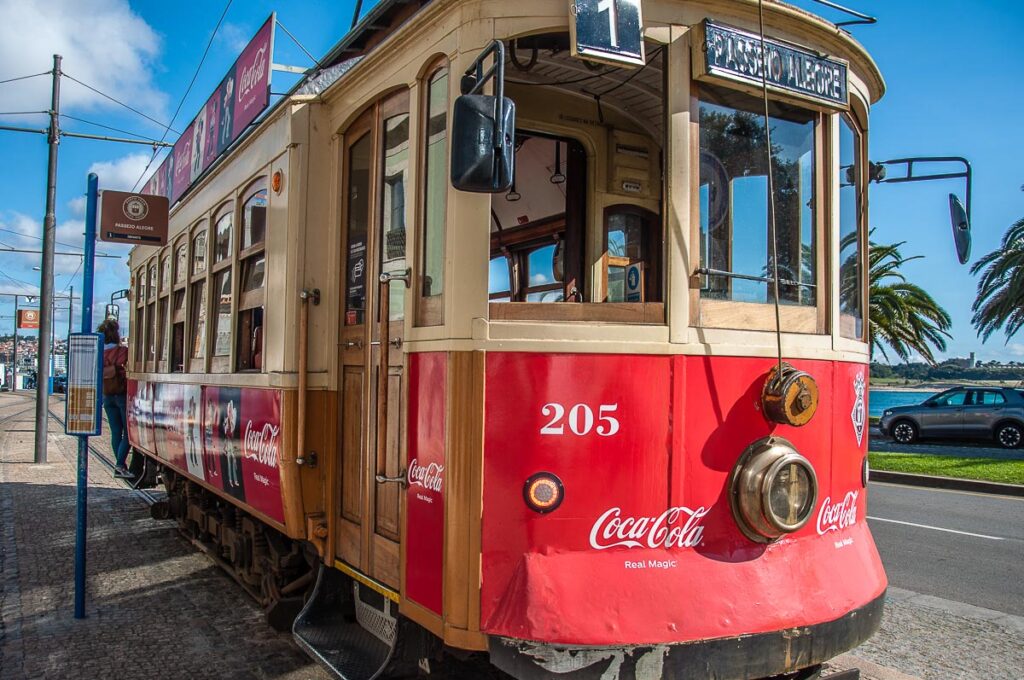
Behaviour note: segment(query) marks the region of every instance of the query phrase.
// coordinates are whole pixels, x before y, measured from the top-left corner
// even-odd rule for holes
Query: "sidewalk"
[[[107,468],[90,458],[86,620],[73,619],[76,439],[64,435],[56,421],[50,421],[47,465],[33,465],[34,399],[0,392],[0,678],[238,678],[320,679],[328,677],[293,644],[289,635],[276,633],[265,623],[261,610],[218,568],[176,534],[169,523],[152,520],[143,498],[114,480]],[[97,438],[95,444],[109,453],[108,441]],[[60,413],[64,404],[55,400],[51,408]]]

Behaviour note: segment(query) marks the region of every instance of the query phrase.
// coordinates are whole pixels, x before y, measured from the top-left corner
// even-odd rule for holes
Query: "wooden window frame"
[[[208,369],[209,373],[227,373],[231,371],[233,348],[233,339],[229,347],[227,355],[214,355],[219,317],[215,308],[218,295],[214,293],[213,287],[218,276],[225,270],[230,270],[231,283],[232,309],[230,316],[228,333],[233,338],[234,316],[237,281],[235,275],[234,266],[238,244],[238,231],[240,220],[238,216],[238,204],[236,200],[230,199],[221,203],[213,213],[211,224],[212,239],[208,238],[211,257],[207,270],[207,326],[206,353],[209,359]],[[226,217],[230,217],[232,221],[228,233],[231,240],[227,256],[222,260],[214,262],[216,255],[217,226]]]
[[[832,267],[829,255],[832,247],[829,193],[827,189],[832,172],[825,164],[825,141],[831,138],[826,115],[803,102],[773,96],[774,101],[803,109],[814,116],[814,193],[815,197],[814,236],[817,247],[815,255],[816,277],[816,298],[814,307],[780,304],[781,331],[787,333],[826,335],[830,333],[830,323]],[[690,285],[691,291],[691,325],[704,328],[765,331],[776,331],[774,304],[704,298],[699,293],[704,277],[696,272],[701,267],[699,246],[691,249]],[[690,243],[700,244],[700,130],[699,117],[701,87],[707,85],[695,80],[691,82],[690,162],[691,216]],[[725,84],[715,83],[713,88],[754,96]]]
[[[170,350],[169,343],[170,313],[171,291],[173,287],[173,246],[165,245],[161,250],[158,256],[159,267],[158,280],[159,286],[156,311],[158,344],[156,350],[156,371],[163,373],[168,372]],[[166,286],[164,276],[165,263],[168,273]],[[166,348],[166,355],[162,356]]]
[[[133,322],[139,320],[138,324],[133,323],[131,335],[132,353],[132,365],[134,370],[145,371],[145,328],[144,324],[146,279],[147,268],[145,262],[134,271],[132,278],[133,287],[132,294],[132,301],[134,305],[134,314],[132,318]]]
[[[419,128],[420,141],[416,162],[419,175],[416,194],[416,227],[415,251],[411,260],[415,285],[415,311],[413,317],[414,325],[418,327],[440,326],[444,324],[444,291],[430,296],[423,294],[426,270],[428,175],[427,161],[429,148],[430,96],[432,82],[443,70],[448,76],[448,91],[445,98],[445,168],[444,177],[448,177],[449,168],[451,119],[451,85],[453,81],[450,65],[447,57],[440,57],[431,61],[419,81],[419,109],[421,116]],[[445,194],[445,218],[440,230],[443,279],[447,279],[447,230],[448,184],[446,181],[441,189]]]
[[[248,373],[262,373],[265,366],[260,368],[239,368],[240,353],[238,348],[240,323],[243,312],[264,307],[264,327],[266,322],[265,313],[266,290],[269,272],[266,242],[270,228],[270,213],[269,206],[271,198],[266,175],[261,175],[248,183],[240,193],[238,201],[239,208],[235,258],[235,265],[232,283],[232,338],[230,354],[230,364],[235,372]],[[264,229],[263,240],[254,243],[242,250],[243,233],[246,226],[244,217],[246,204],[261,191],[266,192],[268,207]],[[243,277],[250,262],[255,262],[262,255],[264,259],[264,278],[262,286],[256,290],[243,292]],[[264,344],[266,334],[264,329]]]
[[[838,318],[836,332],[843,340],[868,343],[869,329],[870,282],[866,274],[869,270],[869,230],[867,208],[867,198],[869,182],[869,168],[867,142],[867,131],[853,107],[849,111],[839,112],[834,118],[830,116],[830,126],[827,139],[833,139],[832,125],[834,125],[834,136],[838,140],[844,118],[855,137],[855,148],[860,165],[859,172],[860,189],[857,194],[858,208],[857,221],[860,262],[860,290],[862,321],[862,332],[859,338],[855,333],[844,333],[843,313],[840,308],[841,290],[836,302],[837,314]],[[839,154],[834,158],[828,153],[828,167],[830,172],[839,173]],[[841,196],[837,196],[835,205],[830,207],[830,214],[834,213],[838,216],[841,203]],[[837,225],[837,237],[836,250],[840,248],[841,238],[841,225]],[[836,275],[840,275],[843,261],[839,260]],[[841,177],[837,177],[836,181],[841,183]]]
[[[605,304],[663,304],[664,278],[662,272],[664,265],[664,223],[659,215],[639,205],[628,203],[620,203],[604,207],[602,222],[603,233],[601,264],[604,287]],[[608,266],[629,266],[629,259],[609,256],[608,244],[609,218],[616,214],[624,214],[638,216],[644,223],[641,244],[644,264],[651,261],[652,267],[644,267],[644,284],[645,300],[640,303],[607,303],[608,291]]]

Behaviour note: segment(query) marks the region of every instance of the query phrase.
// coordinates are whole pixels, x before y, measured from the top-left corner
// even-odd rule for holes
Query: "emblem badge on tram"
[[[851,417],[858,446],[862,444],[866,418],[865,397],[865,379],[863,373],[859,373],[854,380],[853,385],[855,395],[855,399]]]

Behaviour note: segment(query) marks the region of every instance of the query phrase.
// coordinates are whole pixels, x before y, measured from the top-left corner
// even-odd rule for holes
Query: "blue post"
[[[77,516],[75,558],[75,619],[85,619],[87,508],[88,436],[78,436],[77,482]],[[84,283],[82,297],[82,313],[81,332],[86,333],[91,332],[92,318],[94,262],[98,195],[98,176],[90,172],[88,179],[83,273]]]

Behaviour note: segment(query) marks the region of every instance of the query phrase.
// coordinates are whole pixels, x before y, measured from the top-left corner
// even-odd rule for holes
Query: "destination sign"
[[[169,202],[166,196],[139,194],[108,190],[104,190],[101,195],[100,223],[99,234],[100,240],[109,242],[156,246],[165,245],[167,241],[169,218]]]
[[[767,86],[773,90],[796,95],[836,108],[848,108],[848,68],[846,63],[837,59],[820,56],[811,51],[777,40],[765,39],[763,54],[761,39],[757,35],[705,20],[703,27],[703,39],[696,44],[703,56],[697,55],[693,62],[700,71],[698,77],[705,75],[761,86],[765,62],[767,62]]]

